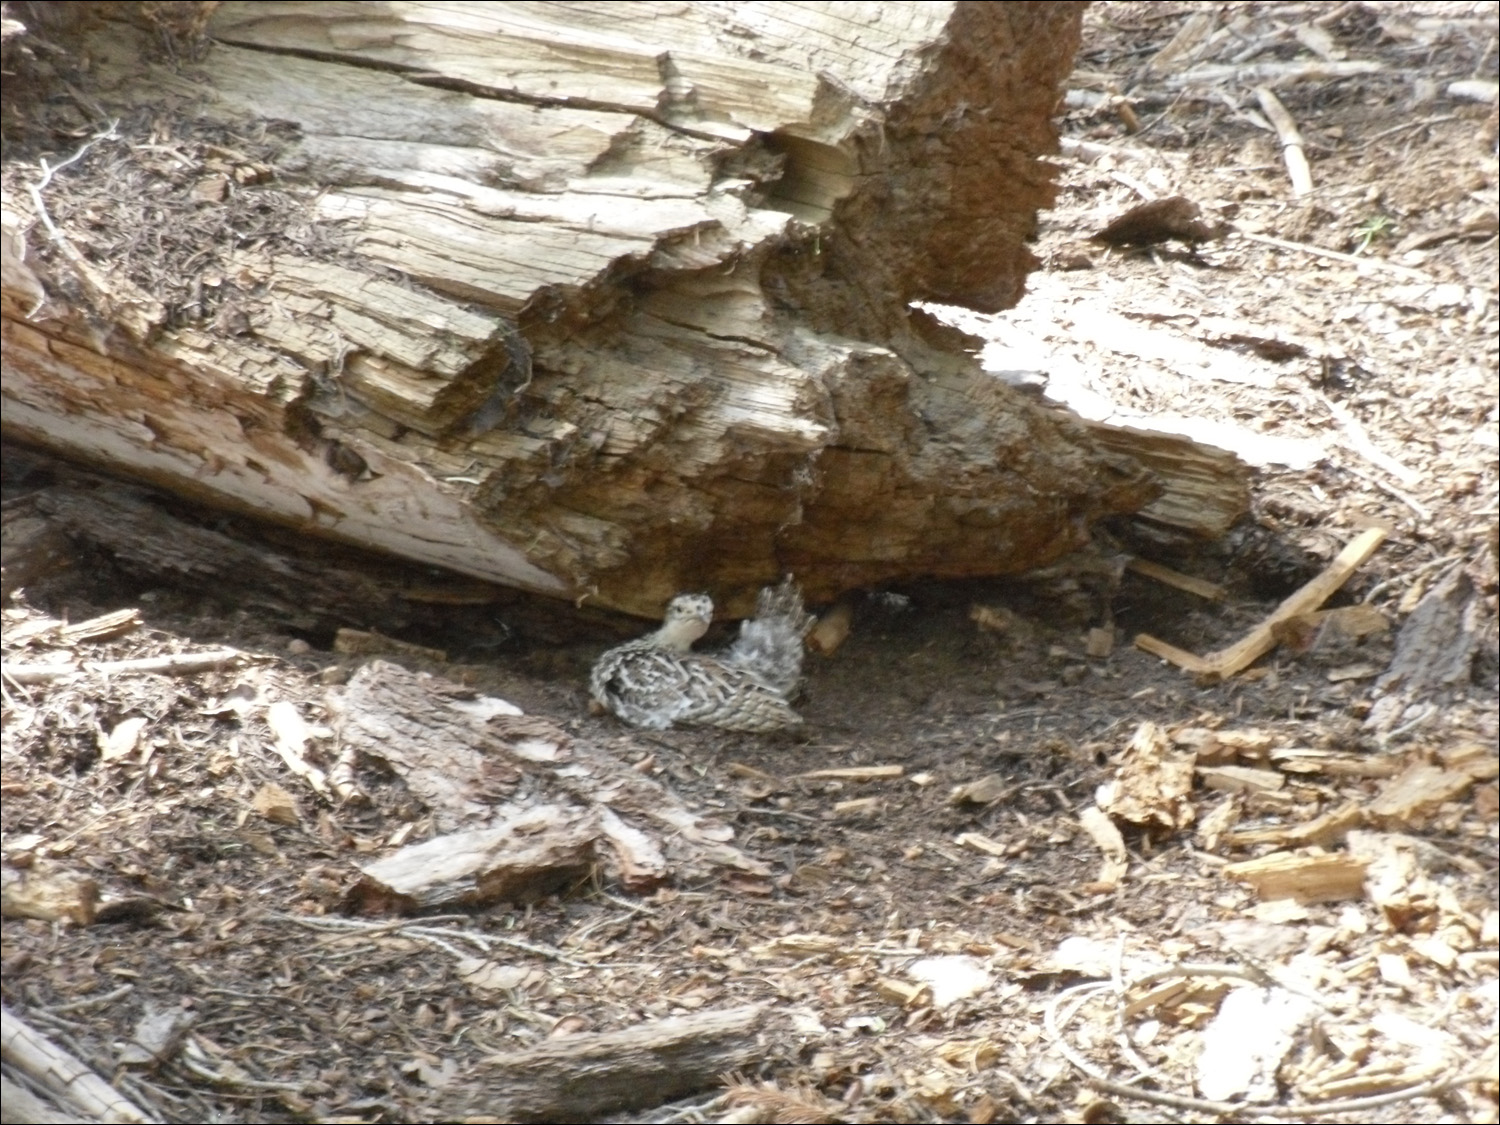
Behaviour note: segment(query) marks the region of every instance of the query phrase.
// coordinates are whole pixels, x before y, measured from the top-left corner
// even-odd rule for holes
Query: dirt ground
[[[488,1099],[505,1081],[483,1060],[538,1044],[753,1003],[772,1011],[741,1077],[611,1121],[1211,1121],[1233,1102],[1246,1117],[1495,1122],[1497,1029],[1496,562],[1500,289],[1495,105],[1453,94],[1453,82],[1496,79],[1496,3],[1097,4],[1090,8],[1065,120],[1058,206],[1039,219],[1038,268],[1022,306],[998,317],[950,316],[992,340],[986,363],[1080,410],[1143,425],[1169,414],[1206,427],[1258,467],[1252,518],[1223,542],[1191,550],[1122,525],[1094,562],[1019,581],[934,585],[864,593],[843,647],[811,659],[799,733],[774,739],[709,732],[642,733],[588,713],[585,680],[594,656],[640,626],[528,602],[434,616],[399,639],[444,649],[447,665],[422,665],[597,743],[733,829],[733,844],[769,873],[724,872],[633,896],[601,875],[537,902],[396,923],[330,911],[354,864],[432,829],[396,781],[361,766],[370,806],[322,800],[273,752],[266,702],[288,700],[317,731],[357,659],[332,650],[332,635],[89,552],[4,608],[6,664],[39,662],[62,643],[39,624],[138,608],[144,626],[83,653],[104,661],[230,645],[266,660],[217,672],[4,685],[3,823],[7,860],[91,875],[111,910],[89,927],[6,917],[4,1002],[155,1115],[175,1121],[500,1119]],[[1391,627],[1366,636],[1290,639],[1245,673],[1211,684],[1133,646],[1141,632],[1199,654],[1230,646],[1369,527],[1388,535],[1329,605],[1372,605]],[[1475,639],[1459,680],[1410,699],[1383,676],[1422,597],[1458,574],[1471,592],[1455,641]],[[1283,1041],[1242,1014],[1235,1044],[1273,1060],[1240,1086],[1208,1071],[1235,981],[1311,1003]],[[1139,202],[1187,195],[1225,234],[1202,245],[1111,249],[1088,237]],[[1343,893],[1261,897],[1233,866],[1275,851],[1365,865]],[[1111,807],[1127,853],[1113,874],[1089,810],[1141,781],[1153,736],[1168,758],[1200,766],[1190,789],[1136,792],[1138,818]],[[1301,133],[1315,189],[1297,200],[1256,84],[1270,83]],[[1224,587],[1218,602],[1107,563],[1128,551]],[[1391,790],[1415,768],[1467,777],[1418,808],[1397,806]],[[58,478],[23,453],[7,452],[5,505]],[[132,1047],[145,1017],[167,1012],[192,1024],[155,1053]],[[1353,805],[1344,829],[1299,838],[1290,829]],[[1326,69],[1279,81],[1249,68],[1293,61]],[[271,782],[293,797],[287,817],[257,802]],[[109,737],[132,716],[147,722],[124,748]],[[868,780],[799,774],[877,765]],[[1188,85],[1180,75],[1213,64],[1226,75]],[[1147,1103],[1111,1082],[1167,1096]]]

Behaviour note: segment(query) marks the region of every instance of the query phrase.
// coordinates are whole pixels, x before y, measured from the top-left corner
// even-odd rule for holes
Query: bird
[[[661,626],[652,633],[604,652],[591,669],[590,692],[593,703],[633,726],[660,731],[678,725],[764,733],[801,725],[802,719],[789,702],[800,685],[804,640],[815,619],[805,611],[800,591],[789,575],[781,585],[760,591],[755,616],[742,622],[738,638],[720,654],[692,652],[692,645],[707,632],[714,610],[712,599],[704,594],[679,594],[668,604]]]

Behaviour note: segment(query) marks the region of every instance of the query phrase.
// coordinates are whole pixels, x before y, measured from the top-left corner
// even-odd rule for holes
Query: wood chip
[[[841,600],[820,617],[806,638],[806,645],[812,651],[824,656],[830,656],[844,643],[851,629],[853,617],[853,606],[850,600]]]
[[[488,827],[440,836],[407,847],[390,856],[362,867],[363,879],[351,890],[347,905],[364,911],[403,912],[446,906],[476,907],[501,902],[540,898],[587,876],[595,861],[595,842],[601,832],[594,811],[543,805],[519,812]]]
[[[1192,823],[1196,811],[1191,799],[1194,763],[1191,755],[1174,751],[1162,729],[1146,721],[1138,726],[1122,757],[1114,778],[1101,785],[1096,801],[1102,810],[1112,816],[1138,824],[1177,829]]]
[[[1416,762],[1385,784],[1367,809],[1373,822],[1384,827],[1395,828],[1422,824],[1434,814],[1443,803],[1456,799],[1469,789],[1475,780],[1474,775],[1465,770],[1453,770],[1434,763]]]
[[[77,925],[88,925],[93,922],[100,897],[97,882],[91,877],[74,871],[49,860],[34,858],[24,867],[15,867],[8,863],[0,868],[0,914],[7,918],[32,918],[50,922],[71,922]]]
[[[1102,853],[1104,858],[1097,880],[1090,890],[1106,893],[1117,888],[1123,880],[1128,868],[1129,856],[1120,831],[1106,813],[1098,807],[1090,806],[1079,813],[1079,822]]]
[[[1222,869],[1225,877],[1250,884],[1262,900],[1290,898],[1302,904],[1362,898],[1368,862],[1345,854],[1294,852],[1278,852],[1256,859],[1227,865]]]
[[[875,815],[883,811],[885,804],[884,799],[879,797],[869,797],[846,800],[835,803],[832,810],[835,816],[841,819],[848,819],[866,817]]]
[[[1013,787],[997,774],[990,774],[975,780],[955,786],[950,793],[948,800],[950,804],[987,804],[1003,798]]]
[[[1364,811],[1360,802],[1350,801],[1311,820],[1298,824],[1232,831],[1226,834],[1225,842],[1233,848],[1247,848],[1274,844],[1283,847],[1328,846],[1340,841],[1353,829],[1360,827],[1364,821]]]
[[[954,839],[956,844],[996,857],[1006,857],[1009,853],[1007,846],[1001,842],[978,833],[962,833]]]
[[[296,825],[300,818],[295,799],[281,786],[273,782],[262,785],[252,799],[252,807],[256,813],[273,823],[285,825]]]
[[[1280,790],[1285,785],[1285,779],[1277,771],[1230,765],[1215,767],[1198,767],[1195,771],[1207,789],[1228,792],[1253,793]]]
[[[140,628],[142,621],[139,609],[131,608],[108,613],[75,624],[62,626],[57,630],[58,639],[66,645],[112,639],[129,634]]]

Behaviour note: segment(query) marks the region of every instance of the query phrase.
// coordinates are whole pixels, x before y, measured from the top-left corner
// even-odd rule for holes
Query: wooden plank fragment
[[[1270,845],[1286,848],[1294,848],[1314,845],[1326,847],[1337,842],[1364,822],[1364,810],[1358,802],[1351,801],[1301,824],[1287,825],[1231,831],[1225,834],[1224,840],[1230,847],[1241,848]]]
[[[1257,859],[1227,865],[1222,869],[1226,877],[1250,884],[1262,900],[1291,899],[1303,904],[1318,902],[1348,900],[1362,897],[1368,862],[1346,854],[1277,852]]]
[[[1278,790],[1285,786],[1285,778],[1276,771],[1251,767],[1228,765],[1224,766],[1198,766],[1195,771],[1207,789],[1250,794]]]
[[[1369,558],[1385,539],[1387,532],[1377,527],[1363,532],[1348,544],[1322,573],[1295,592],[1239,641],[1229,647],[1201,657],[1171,645],[1147,634],[1139,634],[1135,640],[1137,647],[1171,662],[1188,671],[1215,679],[1227,678],[1245,669],[1276,645],[1275,627],[1278,623],[1316,609],[1342,585]]]

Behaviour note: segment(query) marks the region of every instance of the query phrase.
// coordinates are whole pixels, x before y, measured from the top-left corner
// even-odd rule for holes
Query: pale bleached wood
[[[1078,546],[1092,520],[1158,500],[1152,517],[1201,529],[1221,527],[1241,506],[1243,467],[1115,434],[1106,439],[983,374],[958,336],[908,308],[915,297],[997,309],[1019,298],[1034,210],[1050,201],[1051,112],[1079,32],[1077,11],[1059,6],[841,3],[223,4],[201,66],[150,63],[150,38],[119,22],[87,38],[92,103],[126,119],[176,104],[247,136],[278,122],[275,182],[342,243],[337,253],[245,246],[219,267],[237,286],[241,329],[166,321],[164,308],[98,263],[92,292],[108,286],[118,332],[66,297],[67,262],[40,260],[39,216],[21,196],[6,200],[5,432],[209,502],[489,581],[651,614],[680,588],[712,588],[731,614],[790,569],[815,601],[892,579],[1018,572]]]

